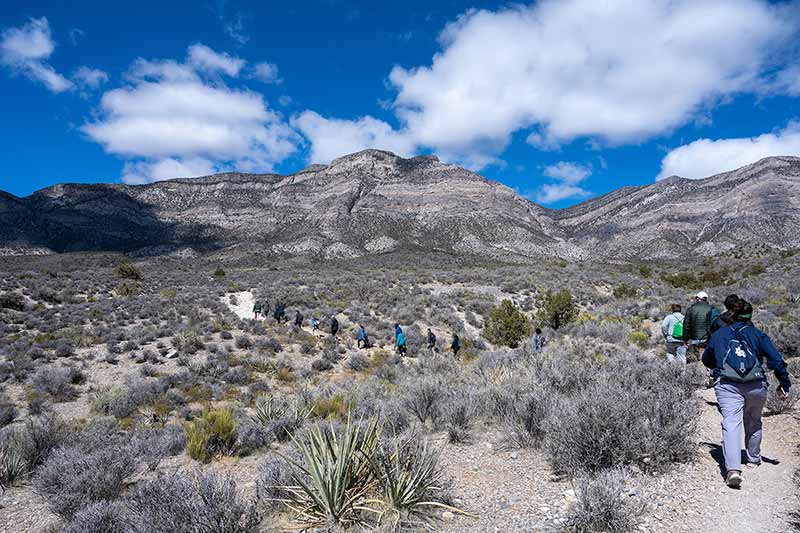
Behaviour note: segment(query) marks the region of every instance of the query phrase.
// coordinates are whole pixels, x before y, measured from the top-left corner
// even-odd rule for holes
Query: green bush
[[[116,276],[124,280],[140,281],[142,278],[142,274],[138,267],[127,261],[123,261],[113,270]]]
[[[214,271],[213,276],[218,279],[222,279],[226,276],[226,272],[221,268],[219,268]]]
[[[629,334],[629,340],[634,344],[642,348],[647,347],[649,343],[650,337],[649,333],[645,331],[634,331]]]
[[[537,321],[542,324],[550,327],[554,329],[559,329],[573,320],[577,315],[577,307],[570,291],[566,289],[554,293],[548,290],[542,297],[542,305],[537,315]]]
[[[638,291],[633,287],[624,283],[622,283],[613,289],[613,296],[617,299],[630,299],[634,298],[638,295]]]
[[[194,420],[191,424],[186,424],[185,429],[188,454],[194,459],[204,463],[210,462],[216,456],[233,454],[237,437],[235,417],[232,411],[228,409],[206,410],[202,417]]]
[[[531,325],[529,319],[515,306],[511,300],[505,299],[490,314],[485,323],[483,333],[486,339],[496,345],[504,345],[512,348],[516,348],[524,338],[528,337],[531,333]]]

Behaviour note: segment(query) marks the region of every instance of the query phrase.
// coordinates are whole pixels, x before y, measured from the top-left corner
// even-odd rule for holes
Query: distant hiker
[[[311,320],[312,333],[314,331],[318,331],[320,322],[318,318],[312,317]]]
[[[359,330],[357,344],[357,348],[369,348],[369,340],[365,329],[363,325],[359,324]]]
[[[339,323],[335,316],[331,316],[330,321],[330,330],[331,336],[335,337],[339,329]]]
[[[459,337],[454,331],[452,338],[451,346],[450,346],[454,356],[456,358],[461,347],[461,342]]]
[[[275,307],[274,313],[274,317],[276,321],[281,322],[286,320],[285,311],[285,304],[281,303],[277,303]]]
[[[400,356],[404,357],[406,354],[406,343],[405,334],[400,329],[400,332],[396,334],[396,349]]]
[[[719,315],[711,324],[710,331],[712,335],[718,330],[732,323],[734,318],[734,309],[736,304],[740,299],[737,294],[732,294],[725,297],[724,304],[726,311]]]
[[[253,307],[254,320],[259,320],[261,316],[262,310],[262,305],[260,301],[255,301]]]
[[[540,328],[535,328],[535,334],[533,340],[533,349],[535,353],[539,353],[543,350],[546,343],[546,338]]]
[[[395,333],[395,341],[397,341],[398,334],[399,335],[403,333],[403,331],[399,324],[400,323],[396,323],[394,327]]]
[[[294,325],[297,327],[302,327],[304,317],[298,309],[296,313],[294,320]]]
[[[739,299],[733,308],[733,322],[713,334],[702,356],[702,363],[713,372],[716,397],[722,417],[722,434],[726,473],[726,485],[737,489],[742,483],[742,464],[741,443],[745,442],[747,463],[755,467],[761,464],[760,448],[762,437],[761,413],[768,394],[768,384],[762,361],[766,358],[766,367],[773,372],[779,383],[778,395],[785,398],[791,386],[787,365],[769,337],[750,323],[753,310],[749,302]]]
[[[429,327],[427,330],[427,347],[429,351],[435,352],[436,350],[436,343],[437,339],[435,335]]]
[[[696,294],[694,303],[690,306],[685,315],[683,325],[683,339],[684,345],[687,349],[687,357],[690,352],[696,360],[698,355],[705,347],[710,337],[710,329],[711,325],[718,316],[718,311],[708,303],[708,294],[703,291]],[[709,387],[714,386],[710,374],[707,385]]]
[[[268,318],[270,311],[271,307],[269,302],[265,301],[262,306],[262,314],[261,312],[262,317],[266,320]]]
[[[687,348],[683,340],[684,316],[681,312],[682,308],[679,304],[672,304],[671,309],[672,312],[663,319],[661,326],[662,334],[665,339],[667,358],[670,363],[674,366],[680,365],[680,368],[685,368]]]

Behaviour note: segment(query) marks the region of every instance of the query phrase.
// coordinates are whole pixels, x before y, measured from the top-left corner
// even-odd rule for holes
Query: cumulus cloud
[[[81,66],[73,72],[72,77],[75,82],[82,87],[88,89],[97,89],[109,80],[107,73],[99,69],[92,68],[85,66]]]
[[[32,18],[22,26],[5,29],[0,36],[0,63],[15,73],[24,75],[31,79],[42,83],[50,92],[59,93],[70,89],[74,86],[72,82],[57,72],[47,62],[55,48],[55,42],[52,37],[48,20],[43,17],[38,19]]]
[[[226,53],[220,53],[216,52],[207,46],[199,43],[189,46],[188,63],[199,70],[211,73],[220,71],[231,77],[236,77],[246,62],[239,58],[233,57]]]
[[[390,124],[372,117],[363,117],[357,120],[342,120],[325,118],[313,111],[305,111],[291,118],[291,125],[298,129],[311,143],[310,162],[315,163],[326,163],[337,157],[368,148],[378,148],[388,150],[403,156],[413,155],[415,149],[414,144],[407,136],[393,130]]]
[[[571,162],[559,162],[545,168],[542,174],[556,181],[553,183],[544,184],[535,195],[535,200],[540,203],[545,204],[549,204],[568,199],[574,199],[585,198],[591,195],[591,192],[578,185],[587,179],[592,173],[591,167]]]
[[[731,171],[766,157],[783,155],[800,156],[800,123],[795,122],[776,132],[763,134],[755,137],[718,139],[700,139],[672,150],[662,160],[661,171],[658,176],[658,180],[675,175],[691,179],[699,179],[723,172]]]
[[[106,151],[128,158],[122,177],[127,183],[140,183],[182,176],[195,176],[233,168],[245,171],[268,171],[296,150],[299,138],[278,113],[269,108],[259,93],[227,87],[216,75],[207,80],[206,75],[224,73],[237,74],[242,67],[232,62],[235,58],[215,52],[202,45],[192,45],[186,62],[137,60],[128,73],[129,84],[106,92],[101,99],[98,120],[86,124],[81,128],[90,138],[103,145]]]
[[[543,0],[530,6],[514,6],[494,11],[472,9],[444,28],[439,39],[441,49],[428,65],[411,68],[395,67],[389,75],[390,84],[397,92],[392,107],[400,125],[393,138],[400,136],[416,147],[426,147],[476,167],[494,162],[518,131],[526,132],[530,143],[539,148],[552,148],[579,137],[610,145],[638,142],[691,122],[721,99],[744,91],[761,92],[765,73],[780,67],[772,61],[777,58],[792,62],[784,52],[797,27],[797,17],[788,16],[787,7],[759,0],[657,0],[597,2],[593,0]],[[319,137],[316,142],[337,144],[337,138]]]
[[[264,83],[271,84],[279,84],[283,81],[279,75],[278,68],[274,63],[262,62],[254,65],[252,77]]]

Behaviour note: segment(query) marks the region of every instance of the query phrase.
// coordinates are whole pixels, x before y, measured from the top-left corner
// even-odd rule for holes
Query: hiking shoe
[[[758,461],[747,462],[747,467],[753,469],[757,468],[761,466],[761,462],[760,460]]]
[[[740,472],[732,470],[727,473],[725,481],[727,485],[732,488],[739,488],[741,484],[743,479]]]

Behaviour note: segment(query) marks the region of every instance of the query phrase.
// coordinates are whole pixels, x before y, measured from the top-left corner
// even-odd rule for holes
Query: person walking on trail
[[[320,330],[319,329],[320,320],[316,318],[312,316],[311,321],[312,332]]]
[[[395,337],[395,341],[397,341],[398,334],[399,335],[403,333],[403,331],[398,322],[394,325]]]
[[[698,355],[704,350],[711,335],[711,325],[716,319],[718,315],[718,311],[708,303],[708,294],[703,291],[696,294],[694,303],[690,306],[685,315],[683,325],[683,341],[686,348],[687,358],[691,353],[693,360],[699,359]],[[713,387],[713,380],[710,372],[708,373],[706,387]]]
[[[339,329],[339,323],[335,316],[332,315],[330,319],[330,332],[331,336],[335,337]]]
[[[436,351],[436,343],[437,339],[435,335],[429,327],[427,330],[427,347],[429,351],[434,352]]]
[[[262,310],[262,305],[260,301],[255,301],[253,307],[254,320],[259,320],[261,316]]]
[[[275,307],[274,313],[274,317],[277,322],[281,322],[286,320],[285,311],[285,304],[281,303],[277,303]]]
[[[763,365],[765,358],[767,369],[773,371],[779,383],[778,395],[785,398],[791,386],[787,365],[769,337],[751,323],[753,308],[749,303],[740,299],[734,306],[732,323],[720,329],[713,334],[702,356],[702,363],[713,372],[715,392],[722,419],[722,435],[726,474],[725,481],[729,487],[738,488],[742,482],[742,465],[741,442],[745,443],[748,466],[757,467],[761,462],[760,448],[762,437],[762,410],[768,394],[768,384]]]
[[[535,334],[533,340],[533,348],[535,353],[540,353],[544,348],[547,342],[546,338],[543,333],[541,329],[537,327],[535,330]]]
[[[661,330],[666,343],[666,352],[668,361],[674,366],[679,366],[683,370],[686,366],[686,356],[687,350],[683,340],[684,316],[681,312],[682,308],[679,304],[672,304],[671,309],[672,312],[663,319],[661,326]]]
[[[454,356],[456,358],[461,347],[461,342],[459,337],[454,331],[452,338],[451,346],[450,346]]]
[[[261,316],[262,316],[265,321],[268,317],[270,313],[271,306],[269,302],[265,301],[262,306]]]
[[[712,335],[718,330],[732,323],[734,318],[734,309],[736,304],[740,299],[737,294],[732,294],[725,297],[724,304],[726,310],[713,321],[710,327],[710,332]]]
[[[362,324],[359,324],[359,330],[357,342],[357,347],[360,348],[365,348],[363,349],[369,348],[369,340],[364,327]]]
[[[396,335],[396,345],[397,353],[403,358],[406,354],[406,343],[405,334],[401,331]]]
[[[303,323],[304,317],[299,310],[297,310],[295,316],[294,320],[294,324],[297,328],[302,327]]]

